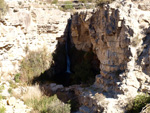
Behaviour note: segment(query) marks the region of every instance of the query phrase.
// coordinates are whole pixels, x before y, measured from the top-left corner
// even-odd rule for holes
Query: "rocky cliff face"
[[[149,32],[150,26],[150,16],[149,5],[146,5],[147,1],[146,0],[141,2],[139,1],[133,2],[129,0],[118,1],[119,0],[109,5],[106,5],[90,13],[85,13],[83,12],[79,14],[77,13],[72,16],[72,28],[71,26],[72,34],[72,43],[74,43],[77,49],[87,51],[91,49],[95,52],[100,62],[100,74],[96,76],[96,80],[93,86],[99,89],[101,93],[105,94],[108,97],[114,97],[119,99],[114,101],[110,100],[110,103],[113,103],[113,106],[117,105],[121,107],[121,106],[125,106],[126,101],[125,99],[136,96],[138,91],[142,91],[149,92],[150,90],[149,82],[150,78],[149,67],[149,46],[150,30]],[[107,104],[104,110],[106,112],[111,111],[115,113],[119,112],[119,108],[113,111],[113,109],[109,108],[111,104]]]
[[[68,18],[70,17],[70,13],[66,13],[59,10],[55,8],[50,4],[47,4],[40,1],[19,1],[15,0],[17,1],[7,1],[8,8],[8,12],[7,13],[0,21],[0,72],[0,76],[6,76],[15,74],[20,72],[19,71],[20,65],[20,61],[27,55],[26,51],[26,47],[28,47],[30,51],[31,50],[37,51],[44,46],[45,46],[51,54],[56,48],[57,41],[56,38],[58,38],[62,36],[66,27]]]

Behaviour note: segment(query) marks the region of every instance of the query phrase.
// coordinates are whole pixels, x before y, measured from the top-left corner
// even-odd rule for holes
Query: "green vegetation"
[[[139,113],[142,109],[145,105],[146,107],[146,104],[150,103],[150,95],[146,94],[139,94],[141,95],[137,95],[133,101],[132,99],[131,103],[130,101],[127,107],[127,113]]]
[[[47,70],[50,66],[52,60],[51,60],[52,58],[51,53],[50,55],[46,47],[44,47],[40,49],[37,51],[29,51],[28,47],[27,46],[26,52],[28,52],[28,54],[21,62],[21,70],[20,68],[21,74],[20,79],[25,82],[30,83],[31,83],[34,78],[37,77],[38,77]]]
[[[66,4],[64,6],[65,11],[66,10],[73,9],[73,5],[71,1],[67,1],[63,3]]]
[[[52,3],[53,4],[57,4],[58,2],[58,0],[53,0]]]
[[[96,5],[98,6],[102,6],[103,4],[110,3],[116,0],[96,0]]]
[[[5,113],[6,109],[3,105],[1,108],[0,106],[0,113]]]
[[[86,0],[79,0],[79,2],[86,3],[88,1]]]
[[[34,111],[42,113],[70,113],[70,111],[71,109],[69,104],[65,104],[60,101],[55,94],[54,96],[50,97],[44,96],[38,99],[36,98],[29,99],[25,100],[25,104],[27,104],[29,106],[33,107]]]
[[[15,82],[20,82],[20,73],[16,74],[14,78]]]
[[[8,91],[11,95],[12,93],[12,88],[9,88]]]
[[[5,14],[6,10],[7,12],[7,7],[5,1],[4,0],[0,0],[0,17]]]
[[[4,88],[4,85],[1,85],[0,88],[0,94]]]
[[[1,99],[2,101],[3,97],[0,93],[0,101]]]

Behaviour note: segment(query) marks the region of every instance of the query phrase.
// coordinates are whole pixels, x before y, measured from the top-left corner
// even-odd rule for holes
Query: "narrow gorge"
[[[70,112],[75,113],[125,113],[127,112],[132,113],[137,113],[133,105],[138,95],[150,95],[150,59],[149,55],[150,33],[150,4],[150,0],[116,0],[109,4],[101,4],[97,7],[93,9],[70,12],[60,11],[56,5],[52,5],[41,3],[34,1],[29,1],[24,3],[7,1],[8,2],[9,10],[7,14],[0,21],[0,74],[1,80],[0,85],[7,84],[4,86],[10,86],[10,81],[16,81],[17,76],[21,82],[19,83],[25,83],[30,86],[24,86],[17,88],[13,88],[12,91],[19,95],[22,100],[23,91],[24,93],[32,85],[38,84],[40,89],[43,93],[43,95],[50,97],[56,94],[58,98],[63,104],[61,105],[66,105],[70,102]],[[140,108],[138,108],[139,112],[146,113],[142,110],[149,109],[150,100]],[[4,95],[9,98],[12,96],[4,91]],[[14,106],[11,111],[14,112],[16,106]],[[10,101],[8,100],[4,103],[6,104]],[[149,113],[150,111],[145,112]]]

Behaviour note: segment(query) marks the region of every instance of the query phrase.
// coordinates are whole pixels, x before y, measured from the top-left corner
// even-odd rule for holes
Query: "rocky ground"
[[[20,1],[14,0],[16,1],[11,1],[7,0],[6,2],[8,6],[8,11],[4,17],[0,19],[0,88],[2,88],[0,95],[2,98],[0,101],[1,104],[0,107],[3,106],[6,108],[6,113],[24,113],[29,112],[33,109],[28,107],[27,107],[22,100],[21,97],[17,98],[18,96],[16,95],[21,95],[22,93],[23,92],[27,90],[27,87],[25,87],[18,83],[15,83],[14,78],[14,77],[20,70],[20,63],[24,57],[29,53],[26,52],[26,48],[32,51],[37,51],[41,48],[45,47],[48,49],[49,53],[53,53],[55,51],[58,40],[55,40],[59,38],[60,40],[63,35],[67,24],[68,17],[69,18],[71,13],[67,12],[63,12],[59,10],[56,6],[39,1],[39,2],[32,0],[34,1]],[[19,88],[15,89],[14,86],[19,85]],[[14,93],[13,95],[9,94],[13,92]],[[11,85],[14,84],[13,86]]]
[[[8,4],[9,8],[7,13],[1,21],[0,24],[0,64],[1,66],[0,71],[0,75],[2,76],[15,74],[19,72],[19,64],[22,59],[27,55],[26,51],[26,47],[30,48],[29,49],[29,50],[33,50],[35,51],[44,46],[47,48],[50,53],[54,52],[57,42],[56,38],[61,38],[66,27],[67,21],[67,20],[70,16],[70,13],[60,11],[49,4],[48,5],[40,4],[37,2],[30,2],[26,1],[26,2],[9,1]]]
[[[89,91],[87,93],[82,90],[80,91],[80,95],[84,95],[80,102],[84,105],[80,108],[85,110],[86,113],[90,110],[95,108],[106,113],[110,113],[111,112],[116,113],[120,113],[125,112],[126,105],[128,104],[130,99],[134,98],[139,92],[143,92],[147,93],[150,92],[150,87],[149,82],[150,84],[149,65],[149,36],[150,20],[149,1],[145,0],[142,1],[138,0],[137,1],[127,0],[122,1],[118,0],[108,5],[102,6],[97,10],[91,13],[77,13],[72,16],[72,28],[71,26],[72,34],[72,43],[74,43],[77,49],[86,51],[93,50],[97,56],[100,62],[100,74],[96,76],[95,84],[90,88],[86,89]],[[95,98],[96,92],[100,95],[102,95],[107,97],[101,101],[96,102]],[[98,91],[94,91],[95,87]]]
[[[20,99],[16,97],[15,98],[13,94],[12,96],[13,91],[15,91],[12,85],[12,84],[17,85],[18,85],[20,84],[16,84],[12,77],[10,76],[8,76],[7,80],[2,77],[1,76],[0,87],[0,97],[1,95],[0,102],[0,108],[1,110],[0,111],[2,112],[2,108],[3,106],[5,108],[5,112],[8,113],[28,113],[33,109],[25,105],[23,101]],[[24,87],[20,87],[18,91],[16,92],[21,93],[22,91],[20,90],[27,90],[27,86],[26,88]],[[10,81],[12,82],[9,82]]]

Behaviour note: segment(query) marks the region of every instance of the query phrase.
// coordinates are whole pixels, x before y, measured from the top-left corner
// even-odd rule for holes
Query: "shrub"
[[[86,3],[88,1],[86,0],[79,0],[79,2]]]
[[[14,78],[15,82],[20,82],[20,73],[16,74]]]
[[[52,58],[50,53],[48,51],[46,47],[44,47],[42,48],[37,51],[31,51],[27,49],[29,51],[26,57],[22,59],[24,60],[21,61],[21,67],[20,71],[21,75],[21,80],[26,81],[29,83],[31,83],[34,78],[39,76],[50,67],[51,61]]]
[[[65,4],[64,8],[65,10],[72,9],[73,9],[73,5],[71,1],[67,1],[63,3]]]
[[[69,104],[65,104],[60,101],[55,94],[54,96],[50,97],[44,96],[39,99],[35,98],[33,98],[29,100],[27,100],[29,99],[25,100],[25,104],[29,105],[27,106],[32,106],[34,110],[34,111],[42,113],[70,113],[70,109],[71,109]]]
[[[3,105],[1,108],[0,106],[0,113],[5,113],[6,109]]]
[[[127,113],[132,113],[130,112],[135,113],[139,113],[142,109],[145,105],[146,107],[146,104],[150,103],[150,95],[146,94],[139,94],[141,95],[137,95],[133,101],[128,104],[127,109]]]
[[[99,6],[103,5],[104,4],[113,2],[115,0],[96,0],[96,5]]]
[[[8,90],[9,94],[12,94],[12,88],[9,88]]]
[[[53,0],[52,3],[53,4],[57,4],[58,2],[58,0]]]

